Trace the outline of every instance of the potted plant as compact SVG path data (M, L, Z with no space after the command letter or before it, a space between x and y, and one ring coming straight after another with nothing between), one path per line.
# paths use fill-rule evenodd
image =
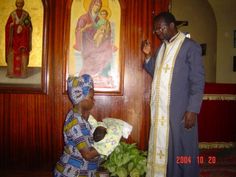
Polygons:
M110 176L127 177L141 177L145 175L146 171L147 157L147 153L143 151L139 150L135 144L129 144L122 142L121 142L109 156L105 161L102 166L110 173Z

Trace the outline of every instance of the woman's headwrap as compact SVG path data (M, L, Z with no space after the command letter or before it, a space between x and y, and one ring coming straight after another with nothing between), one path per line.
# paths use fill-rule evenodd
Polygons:
M94 87L93 80L91 76L87 74L83 74L85 75L77 76L70 76L67 81L67 89L68 95L70 99L73 104L73 105L77 104L83 100L89 93L90 89L93 89Z

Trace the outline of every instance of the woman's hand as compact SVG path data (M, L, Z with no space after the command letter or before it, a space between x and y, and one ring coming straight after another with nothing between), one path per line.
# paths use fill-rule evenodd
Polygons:
M91 147L89 148L88 148L80 150L80 152L82 156L85 160L90 161L97 157L98 155L99 157L99 154L96 150L95 148Z

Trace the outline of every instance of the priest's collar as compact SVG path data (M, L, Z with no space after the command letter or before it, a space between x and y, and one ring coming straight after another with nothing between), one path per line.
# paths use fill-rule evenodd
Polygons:
M180 33L179 31L175 34L177 35L175 35L168 41L166 40L164 41L166 44L171 43L177 38Z

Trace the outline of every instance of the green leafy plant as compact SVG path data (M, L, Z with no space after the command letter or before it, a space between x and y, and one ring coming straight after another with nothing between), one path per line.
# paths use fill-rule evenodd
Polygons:
M129 144L122 142L121 142L110 155L107 159L102 166L110 172L110 176L127 177L140 177L145 175L146 171L147 157L147 153L138 149L135 144Z

